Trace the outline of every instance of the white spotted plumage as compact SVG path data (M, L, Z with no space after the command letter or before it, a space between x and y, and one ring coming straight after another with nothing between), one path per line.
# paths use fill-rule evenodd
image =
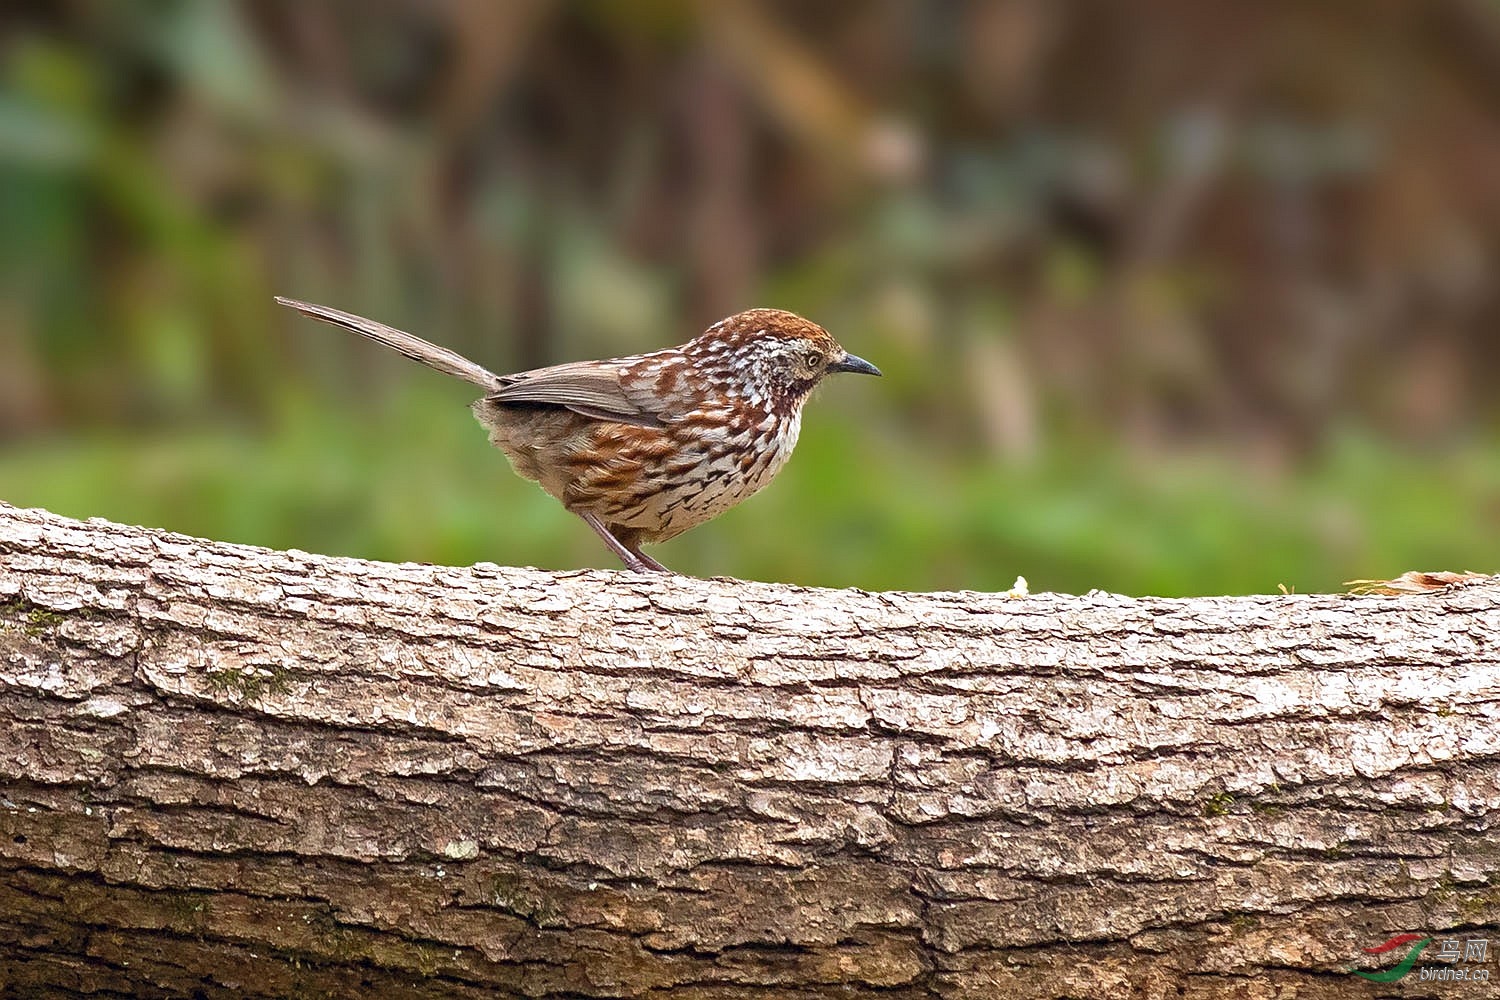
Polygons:
M638 496L609 512L608 522L649 531L654 540L665 541L718 516L768 485L790 458L800 432L800 407L782 417L769 415L748 427L731 420L706 437L711 439L696 461L657 489ZM754 456L747 465L739 458L746 455Z
M449 375L482 387L487 394L473 405L476 415L519 474L534 480L590 525L631 570L666 569L640 551L641 544L665 541L726 511L767 485L785 465L797 442L803 403L824 375L835 370L879 374L873 365L848 354L824 329L797 315L780 310L754 309L726 318L680 347L629 357L563 364L511 375L497 375L451 351L364 317L296 300L280 300L307 315L348 329Z

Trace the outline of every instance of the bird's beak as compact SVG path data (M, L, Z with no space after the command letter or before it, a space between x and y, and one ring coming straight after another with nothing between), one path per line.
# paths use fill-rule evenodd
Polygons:
M827 372L842 372L857 373L878 376L882 374L878 368L869 362L851 354L846 354L842 359L828 365Z

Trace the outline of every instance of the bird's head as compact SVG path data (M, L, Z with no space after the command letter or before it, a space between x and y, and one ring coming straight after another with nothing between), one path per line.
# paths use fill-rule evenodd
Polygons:
M723 389L741 396L749 403L783 413L795 412L824 376L840 371L876 375L882 374L873 364L847 352L824 328L793 313L775 309L753 309L730 316L713 325L682 349L713 376Z

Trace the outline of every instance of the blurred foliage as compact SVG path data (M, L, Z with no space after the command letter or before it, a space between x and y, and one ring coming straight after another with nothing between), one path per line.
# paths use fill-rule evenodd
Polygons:
M260 544L391 559L612 566L593 535L488 450L458 385L272 305L276 293L323 301L406 327L501 370L662 347L750 304L806 313L888 373L883 381L835 380L811 403L797 457L766 493L658 553L679 570L863 587L1003 589L1020 572L1038 589L1181 593L1318 590L1413 569L1500 569L1500 281L1500 6L1485 0L1288 2L910 3L593 2L83 0L8 4L0 15L0 499Z

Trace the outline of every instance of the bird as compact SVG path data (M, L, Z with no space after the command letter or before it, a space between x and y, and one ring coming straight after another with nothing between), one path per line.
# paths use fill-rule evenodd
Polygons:
M665 542L721 514L766 486L787 462L798 439L803 406L822 378L833 373L882 374L876 366L844 349L825 329L793 312L756 307L724 318L681 346L611 359L571 362L510 374L496 374L457 353L372 319L314 303L278 296L275 301L304 315L359 334L442 373L477 386L484 394L471 405L476 418L519 475L535 482L590 527L631 572L672 572L640 547Z

